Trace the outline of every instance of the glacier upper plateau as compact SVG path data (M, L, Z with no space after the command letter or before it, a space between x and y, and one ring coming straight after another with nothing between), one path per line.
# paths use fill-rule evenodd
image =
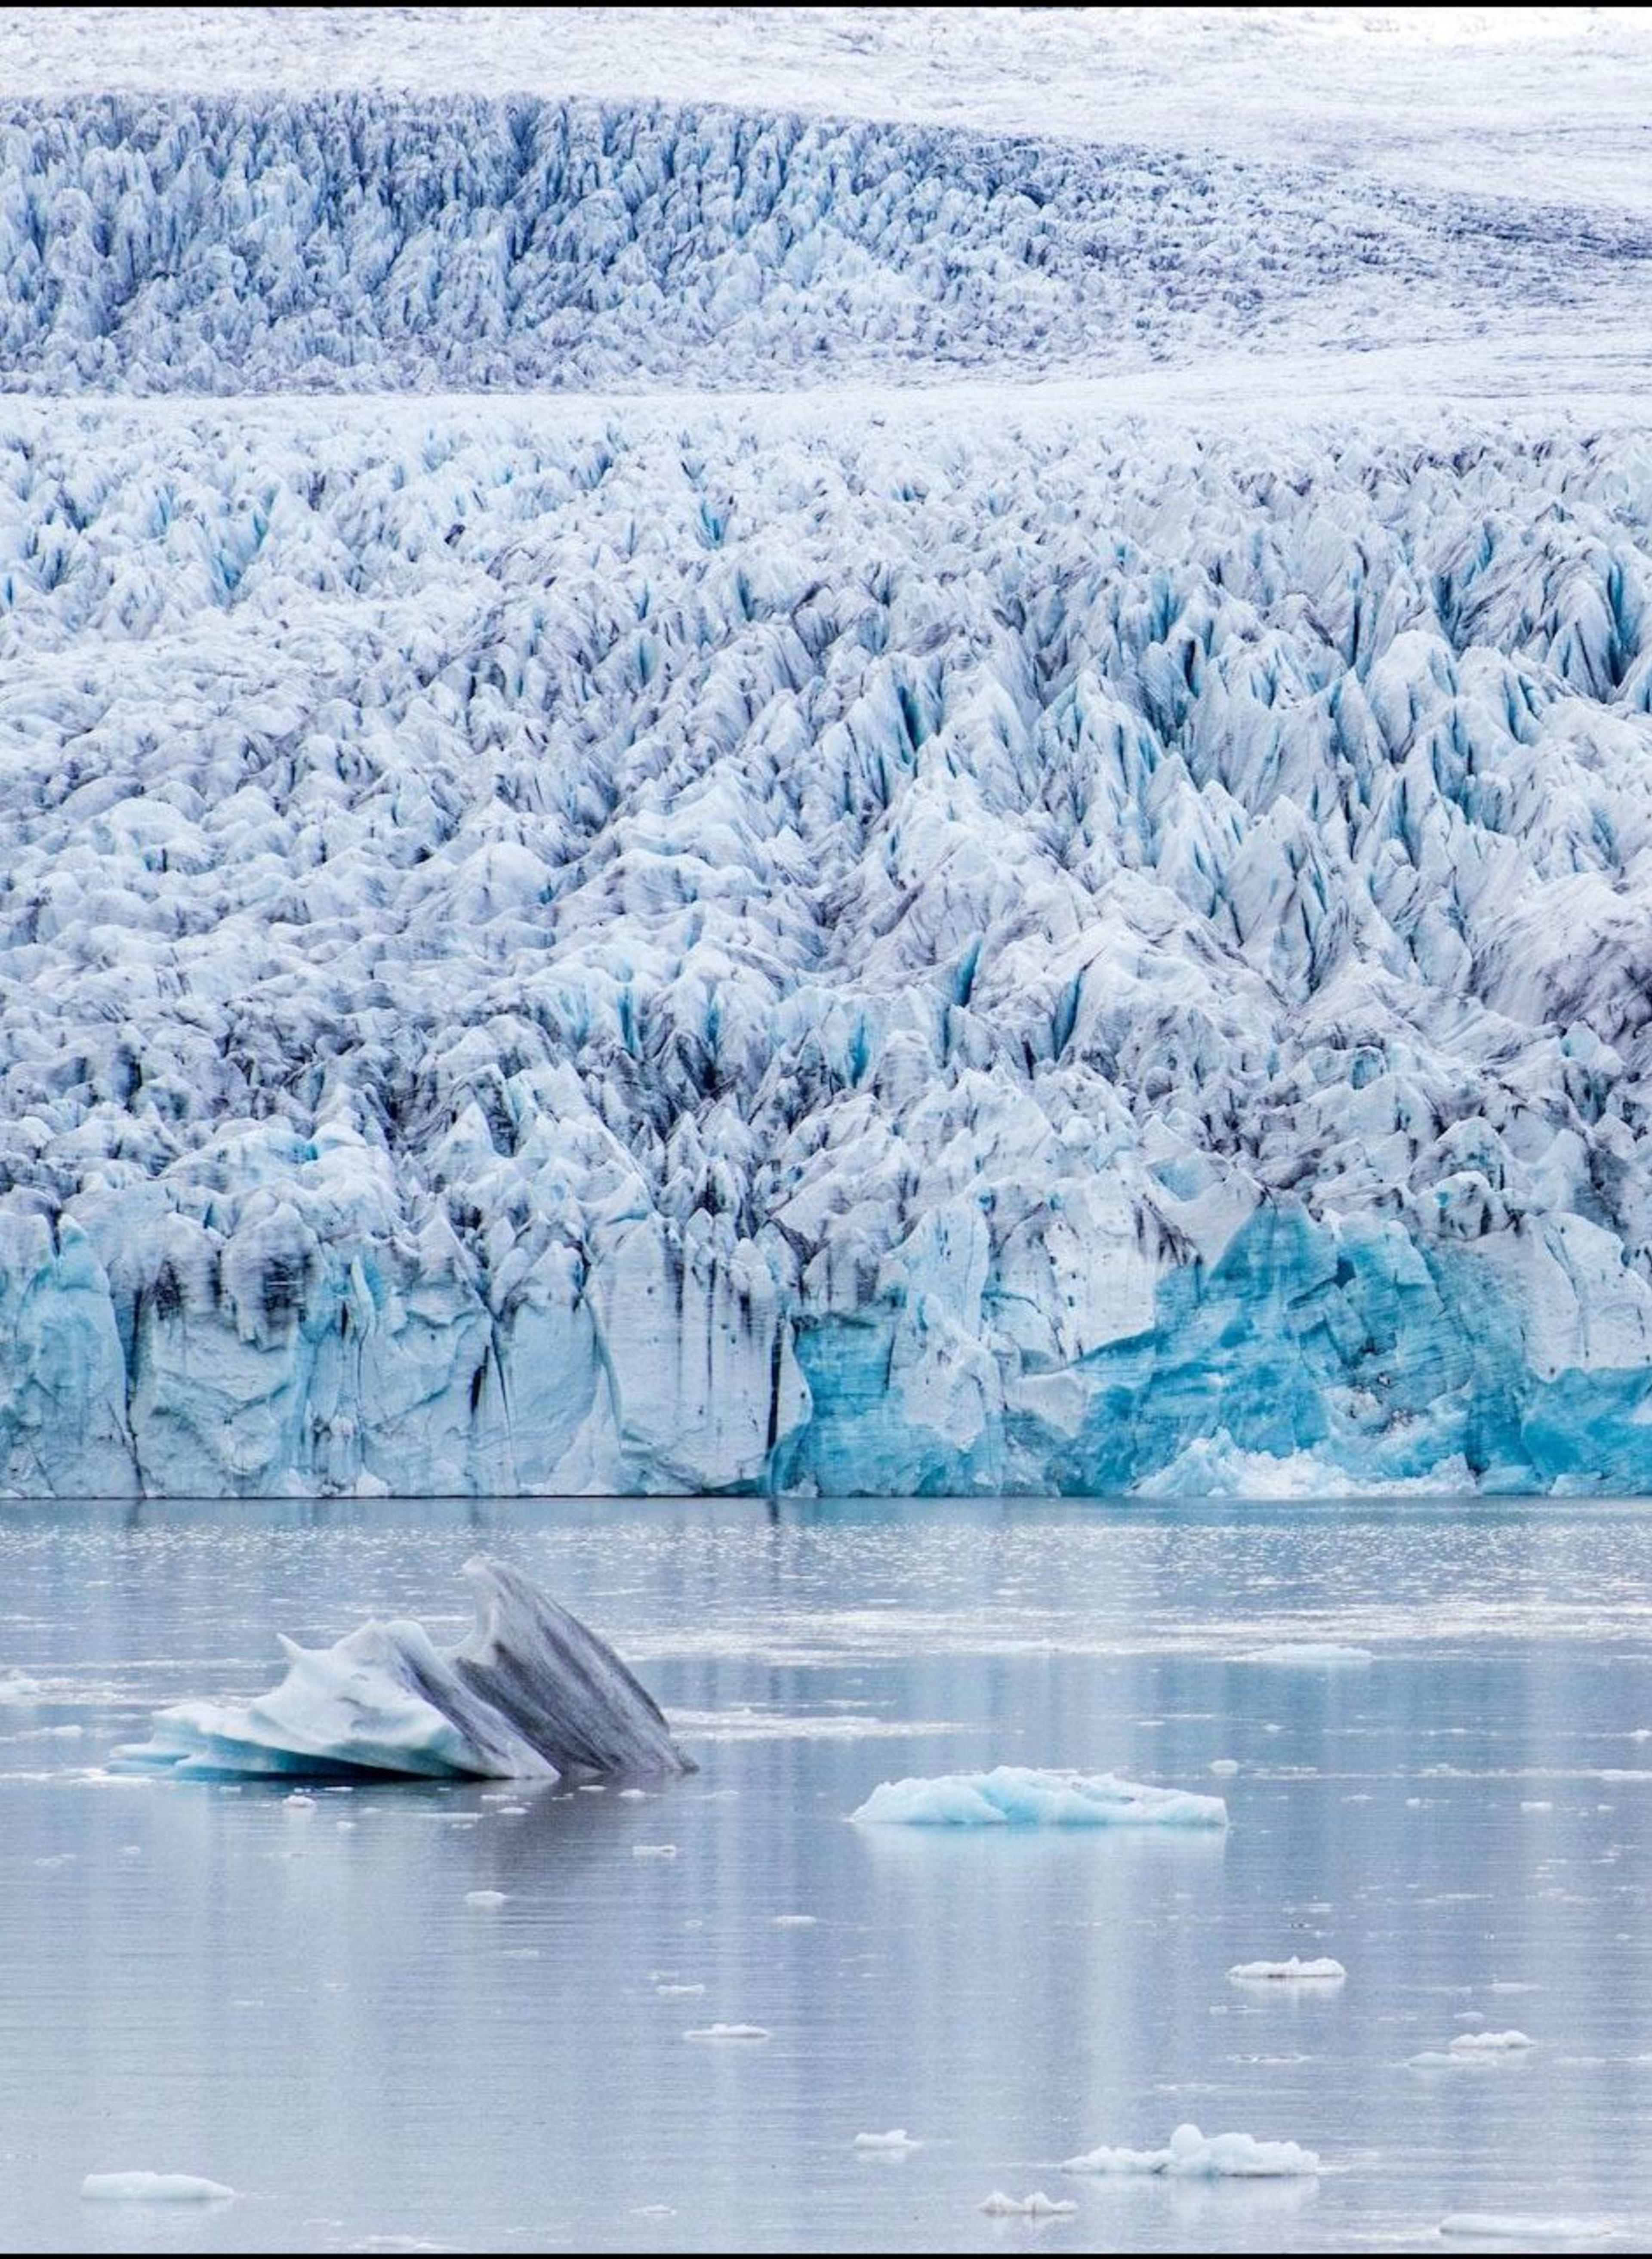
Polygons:
M285 11L182 11L160 74L132 11L59 11L0 105L0 1488L27 1494L1646 1490L1652 1478L1652 450L1633 404L1646 356L1652 222L1631 114L1652 43L1612 11L1430 45L1421 18L1330 30L1313 11L689 11L730 68L695 63L693 25L649 47L526 32L516 68L468 59L453 11L407 10L408 42L322 9L296 53ZM1427 82L1434 131L1301 131L1315 86L1344 118ZM1542 140L1546 97L1580 152L1569 171ZM249 32L234 69L213 44L232 18ZM1007 60L1022 41L1045 118Z

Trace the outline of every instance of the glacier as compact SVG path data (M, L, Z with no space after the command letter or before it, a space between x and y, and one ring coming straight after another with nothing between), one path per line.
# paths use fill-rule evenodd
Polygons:
M1644 906L1652 875L1652 451L1634 434L1178 433L986 403L866 416L852 398L827 410L698 405L109 407L12 402L0 420L0 926L11 978L0 999L0 1484L25 1493L1127 1491L1133 1488L1646 1487L1652 1482L1652 1273Z
M210 96L161 91L0 98L0 392L202 393L819 384L861 374L929 381L945 370L1053 371L1164 363L1243 343L1369 351L1393 336L1477 335L1514 318L1540 329L1560 314L1637 335L1652 258L1645 218L1556 199L1535 216L1511 198L1228 153L879 118L838 118L682 103L382 94L352 89Z
M183 1702L157 1713L151 1740L117 1750L114 1770L190 1780L263 1777L341 1779L386 1775L440 1779L497 1778L578 1779L676 1776L695 1769L673 1743L663 1714L609 1647L507 1563L477 1556L463 1570L476 1593L476 1626L457 1648L441 1651L417 1621L371 1621L328 1649L307 1650L282 1636L288 1669L279 1686L249 1702ZM501 1904L497 1892L472 1892L472 1904Z
M760 39L747 11L703 11L641 51L623 10L477 53L441 11L365 20L316 11L311 31L189 16L160 59L118 11L0 44L0 1491L17 1495L1642 1492L1652 1486L1652 1233L1644 913L1652 882L1652 460L1635 405L1652 221L1638 160L1640 48L1612 29L1559 89L1568 155L1529 153L1550 120L1548 47L1364 40L1352 78L1306 18L809 16ZM1355 131L1363 71L1410 118L1404 132ZM1153 97L1190 72L1197 114Z

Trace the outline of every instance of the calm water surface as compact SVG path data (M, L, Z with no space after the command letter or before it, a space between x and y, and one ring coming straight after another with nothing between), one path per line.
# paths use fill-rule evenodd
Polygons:
M29 1674L41 1700L0 1711L0 2245L11 2249L790 2248L1436 2248L1442 2217L1466 2211L1606 2223L1643 2248L1652 2204L1652 1516L1637 1509L1423 1506L1375 1509L686 1505L0 1509L0 1667ZM104 1761L164 1701L272 1684L274 1629L323 1643L377 1611L461 1628L460 1562L481 1547L516 1558L616 1643L672 1713L701 1771L644 1799L485 1788L364 1787L290 1806L282 1791L110 1779ZM844 1819L880 1779L1004 1763L1081 1766L1226 1794L1228 1835L860 1829ZM1072 2178L1058 2161L1102 2142L1157 2147L1183 2120L1309 2144L1332 2170L1317 2184L1199 2185ZM142 2168L208 2175L240 2192L208 2213L82 2204L87 2172ZM1228 1982L1231 1963L1298 1954L1340 1958L1349 1981L1324 1997L1260 1997ZM1538 2043L1520 2059L1430 2074L1406 2060L1463 2032L1514 2026ZM1247 1650L1310 1640L1370 1648L1366 1669L1247 1663ZM1076 2215L1041 2225L984 2217L984 2197L1038 2190L1077 2203ZM856 2152L855 2134L902 2126L923 2145L901 2159ZM684 2035L716 2021L763 2026L766 2042L706 2045Z

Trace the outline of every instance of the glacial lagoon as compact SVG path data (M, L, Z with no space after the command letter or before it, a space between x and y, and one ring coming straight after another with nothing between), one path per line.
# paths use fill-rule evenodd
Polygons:
M1643 2247L1652 2201L1652 1514L1637 1506L1405 1500L1337 1506L715 1502L6 1507L0 1516L0 2245L57 2250L759 2249L1439 2248L1442 2221L1493 2215ZM273 1786L120 1778L109 1762L169 1701L251 1695L275 1677L277 1630L322 1645L374 1614L406 1614L457 1637L467 1615L459 1564L480 1549L516 1563L611 1642L660 1701L699 1771L631 1794L518 1782ZM847 1819L881 1782L1000 1765L1075 1768L1226 1799L1228 1829L856 1827ZM1285 2179L1074 2175L1061 2162L1107 2146L1162 2150L1186 2123L1305 2146L1323 2170ZM144 2171L201 2176L237 2193L205 2203L86 2202L87 2176ZM1234 1967L1292 1958L1342 1963L1342 1983L1234 1981ZM980 2208L1040 2191L1075 2210L1041 2220ZM1515 2030L1529 2047L1453 2047Z

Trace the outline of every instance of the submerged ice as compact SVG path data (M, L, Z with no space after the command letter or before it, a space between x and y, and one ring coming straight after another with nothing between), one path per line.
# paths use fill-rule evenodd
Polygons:
M1652 868L1652 454L1634 440L1126 443L1047 415L994 431L964 415L865 424L820 410L424 412L42 410L16 405L0 444L0 658L1 808L10 840L0 908L0 1486L25 1493L869 1491L1652 1487L1652 1042L1641 947Z
M476 1593L476 1626L457 1648L441 1651L416 1621L370 1622L327 1650L306 1650L282 1637L288 1671L275 1689L246 1703L184 1702L156 1714L152 1741L118 1752L121 1768L195 1779L240 1775L348 1776L363 1771L439 1778L680 1773L693 1769L672 1742L663 1714L610 1648L507 1564L477 1557L464 1570ZM502 1903L498 1892L471 1893L474 1904Z

